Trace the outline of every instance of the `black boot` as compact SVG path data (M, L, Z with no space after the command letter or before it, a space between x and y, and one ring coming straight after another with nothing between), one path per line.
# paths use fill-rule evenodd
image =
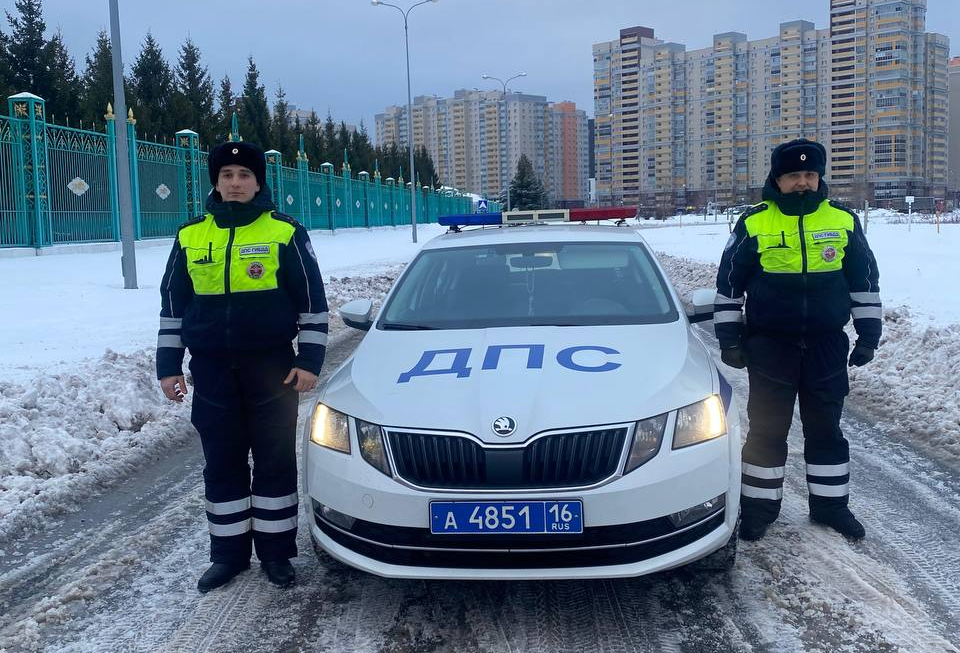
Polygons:
M295 580L295 571L289 560L282 559L280 560L269 560L261 561L261 567L271 583L279 587L288 587L294 584Z
M197 588L202 594L222 586L226 584L239 574L249 568L249 561L245 564L237 564L213 563L204 573L198 581Z
M815 510L811 509L810 516L811 521L827 526L835 530L847 538L853 540L859 540L865 537L865 528L855 517L846 505L832 510Z
M762 539L771 524L755 517L741 517L739 532L739 539L746 541L756 541Z

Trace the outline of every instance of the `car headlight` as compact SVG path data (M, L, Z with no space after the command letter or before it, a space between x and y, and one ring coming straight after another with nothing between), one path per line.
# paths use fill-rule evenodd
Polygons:
M635 429L628 459L623 473L628 473L652 459L659 450L668 414L662 414L657 416L637 422Z
M677 449L713 439L726 434L726 427L722 403L718 395L712 395L702 401L685 407L678 410L672 448Z
M314 410L310 435L311 441L321 446L337 451L349 454L351 450L350 445L348 419L347 415L332 409L319 402Z
M388 476L392 476L386 454L382 428L378 425L356 419L357 432L361 455L372 466Z

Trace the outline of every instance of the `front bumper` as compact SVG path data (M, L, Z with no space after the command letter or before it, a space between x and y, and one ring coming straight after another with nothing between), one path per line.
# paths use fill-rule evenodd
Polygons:
M597 487L577 490L505 490L481 491L431 490L416 489L382 474L363 461L358 452L346 456L306 442L305 486L311 499L310 531L315 542L333 557L349 565L380 576L410 578L506 580L532 578L570 579L638 576L681 566L714 552L726 544L733 533L739 510L739 428L734 427L726 437L676 451L668 447L641 468ZM585 532L578 535L431 535L429 528L429 501L522 499L582 500ZM724 494L726 508L677 530L666 516ZM318 508L321 504L354 520L326 520Z

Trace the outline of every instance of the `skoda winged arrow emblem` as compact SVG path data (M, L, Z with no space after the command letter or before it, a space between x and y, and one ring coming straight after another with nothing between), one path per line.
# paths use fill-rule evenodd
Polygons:
M517 425L516 420L510 417L504 416L495 419L492 426L494 433L501 437L506 437L512 434L515 430Z

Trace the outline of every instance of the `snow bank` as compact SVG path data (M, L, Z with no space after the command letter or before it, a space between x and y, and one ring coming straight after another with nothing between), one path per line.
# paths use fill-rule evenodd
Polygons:
M117 483L139 467L186 443L196 433L189 420L190 393L185 400L186 408L164 399L155 376L155 348L147 348L129 353L107 352L102 358L82 362L75 371L37 376L24 383L0 382L0 502L0 548L13 534L42 526L50 517L74 510L85 499ZM332 310L351 299L366 298L381 301L404 265L383 265L371 276L328 277L325 286ZM346 328L339 320L331 321L331 332Z
M890 436L918 444L936 458L950 457L954 462L960 461L960 325L937 326L929 324L926 317L915 318L907 307L885 307L882 339L875 358L869 365L859 368L850 368L851 398L890 426ZM682 298L687 298L695 288L714 288L717 270L715 265L660 253L659 258ZM852 327L848 326L851 342L856 338Z

